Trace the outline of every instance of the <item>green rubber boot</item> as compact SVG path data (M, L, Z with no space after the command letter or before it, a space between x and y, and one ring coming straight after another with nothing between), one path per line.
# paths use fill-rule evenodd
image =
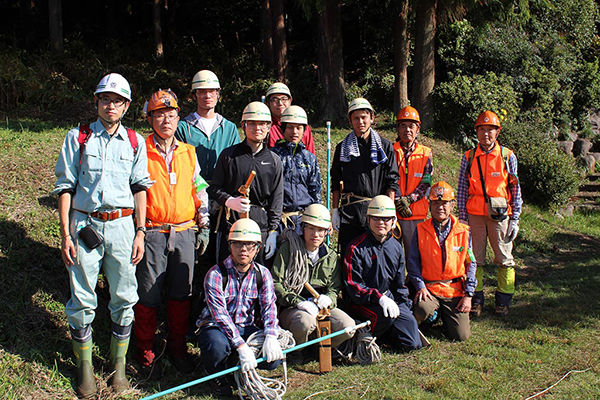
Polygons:
M109 381L109 384L113 389L115 393L120 393L131 388L130 384L126 376L126 355L130 339L120 340L117 339L113 336L111 336L111 344L110 348L111 352L110 363L111 370L113 374Z
M72 340L72 342L77 368L77 386L76 393L80 398L87 399L95 397L97 390L92 364L92 353L93 347L92 340L83 343Z

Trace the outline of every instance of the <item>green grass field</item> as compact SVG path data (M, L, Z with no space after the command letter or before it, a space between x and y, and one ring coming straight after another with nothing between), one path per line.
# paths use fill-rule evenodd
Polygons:
M317 362L289 369L288 399L506 399L525 399L551 386L570 371L575 371L538 399L598 399L600 395L600 214L589 213L563 217L553 212L526 205L522 217L521 232L516 242L517 274L517 293L509 316L504 320L493 316L494 267L485 267L486 313L472 323L473 337L464 343L449 343L435 327L427 333L432 342L432 347L406 355L383 349L383 363L368 366L336 365L331 373L319 375ZM49 195L54 183L54 165L67 128L56 128L44 121L3 121L0 127L0 320L0 399L74 399L75 370L64 309L69 293L68 277L60 259L57 199ZM98 288L99 306L94 324L94 365L100 388L99 399L116 399L106 387L110 332L107 285L101 279ZM460 159L460 150L444 142L422 136L422 141L434 149L434 181L445 179L455 186ZM136 389L121 398L136 399L199 378L201 371L185 376L177 373L165 362L165 377L159 382L148 382L131 366L129 372ZM200 385L192 390L171 395L166 399L210 399L207 385ZM315 130L318 156L324 173L326 152L324 128ZM343 136L346 131L333 131L332 148ZM393 141L393 132L383 132Z

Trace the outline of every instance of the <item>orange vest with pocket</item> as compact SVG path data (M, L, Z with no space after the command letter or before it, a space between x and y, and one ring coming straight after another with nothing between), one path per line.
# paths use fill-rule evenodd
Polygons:
M416 144L415 149L409 157L408 165L407 166L404 152L398 141L394 145L394 152L399 171L400 178L398 182L402 196L411 194L421 182L425 168L427 164L427 160L431 157L431 149L420 144ZM425 197L410 205L413 216L408 218L402 218L397 214L398 219L409 220L422 220L426 218L429 209L427 200Z

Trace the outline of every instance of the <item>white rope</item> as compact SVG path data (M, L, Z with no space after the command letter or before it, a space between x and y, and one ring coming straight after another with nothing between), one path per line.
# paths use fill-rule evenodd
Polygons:
M569 371L560 379L555 383L542 391L537 393L536 394L525 399L526 400L534 399L535 398L539 396L548 391L557 385L569 375L572 373L580 373L589 371L592 368L588 368L584 370L573 370Z
M304 283L308 281L309 277L309 273L308 258L302 238L292 229L285 229L280 236L282 240L289 242L290 249L290 253L284 279L284 283L287 288L297 294L298 294L304 289Z
M238 389L238 395L240 399L244 399L242 393L245 393L251 400L280 400L286 392L286 384L276 379L261 377L256 369L253 369L245 373L240 370L234 371L234 376ZM255 357L259 358L265 338L264 331L260 330L252 334L246 341L249 347L253 350ZM282 351L295 346L295 342L291 333L281 328L278 338Z
M335 349L338 355L349 361L355 361L362 365L366 365L379 362L381 361L381 350L376 342L376 338L372 336L371 331L367 326L356 331L352 339L350 339L344 342Z

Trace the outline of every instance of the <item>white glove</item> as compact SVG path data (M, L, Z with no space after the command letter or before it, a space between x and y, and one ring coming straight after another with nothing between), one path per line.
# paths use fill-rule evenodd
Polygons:
M265 246L265 258L268 259L274 256L277 249L277 241L278 233L275 231L271 231L273 232L270 232L267 238Z
M253 352L248 345L245 343L240 346L237 349L240 361L241 368L243 372L247 372L257 367L257 363L256 358Z
M340 227L341 221L339 213L339 209L335 208L332 211L332 225L334 230L339 231Z
M319 310L318 306L312 301L311 300L307 300L299 303L296 307L299 309L304 311L308 313L312 316L316 316L318 314Z
M328 308L331 306L332 302L331 298L329 296L322 294L324 295L320 295L317 300L317 305L319 309L323 309Z
M398 306L394 300L390 298L383 294L379 300L379 304L383 310L384 316L394 319L400 315L400 311Z
M229 208L240 213L246 213L250 211L250 200L240 196L238 197L229 197L226 201L225 205Z
M278 341L276 336L272 335L266 335L263 343L262 352L263 357L267 357L267 362L271 363L272 362L283 358L283 353L280 345Z
M508 243L512 242L517 236L517 235L519 231L519 220L516 220L513 219L509 220L508 226L505 237L505 242Z

